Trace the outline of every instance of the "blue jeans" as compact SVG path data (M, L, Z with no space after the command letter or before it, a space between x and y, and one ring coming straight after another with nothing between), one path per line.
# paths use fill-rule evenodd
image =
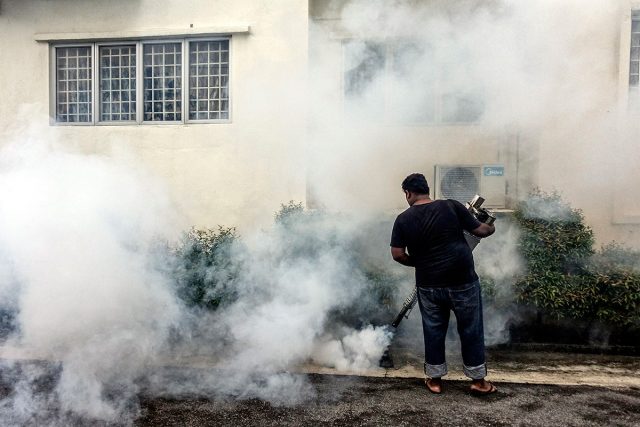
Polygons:
M425 374L432 378L440 378L448 373L445 356L445 343L451 310L456 317L458 333L460 337L464 374L471 379L483 379L486 375L484 338L481 294L479 280L468 284L454 287L434 288L418 287L418 303L421 311L425 346Z

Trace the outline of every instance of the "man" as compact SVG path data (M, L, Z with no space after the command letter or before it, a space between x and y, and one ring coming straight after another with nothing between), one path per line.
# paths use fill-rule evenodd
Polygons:
M484 379L486 375L485 355L481 296L478 276L475 271L472 252L463 235L463 229L479 237L487 237L495 232L494 226L479 222L460 202L452 200L432 200L429 196L429 187L424 175L416 173L410 175L401 183L409 208L398 216L393 227L391 242L391 252L394 260L404 265L415 267L415 276L418 293L418 303L422 317L425 348L425 364L426 384L431 393L442 393L442 377L448 373L445 357L445 340L451 311L455 313L461 344L464 374L473 380L469 390L474 394L483 395L496 392L495 386Z

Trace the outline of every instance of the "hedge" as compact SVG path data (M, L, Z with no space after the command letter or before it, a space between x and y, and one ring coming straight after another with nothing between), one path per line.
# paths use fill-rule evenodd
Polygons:
M536 190L517 206L512 217L521 230L518 246L526 265L525 273L513 280L515 303L530 307L558 318L600 322L620 326L640 326L640 253L613 242L595 251L593 230L585 224L583 213L562 200L559 194ZM332 314L334 320L350 324L384 321L394 314L394 306L405 296L397 294L408 279L405 270L395 267L389 256L386 241L392 218L386 218L362 226L360 233L347 232L344 228L327 226L345 221L340 215L305 210L301 203L288 202L274 215L276 230L287 240L286 251L282 256L312 260L323 251L346 247L354 276L363 281L362 296L352 305ZM237 296L234 290L242 268L241 261L233 261L232 248L243 243L235 228L220 228L216 229L190 230L176 250L178 262L175 271L178 294L188 305L214 310L233 301ZM490 277L482 277L483 286L489 301L495 293L495 285ZM305 238L295 238L301 230L318 230L318 236L305 232ZM380 251L371 254L371 246L380 247ZM369 236L380 236L379 241L371 242Z
M593 250L594 242L593 231L584 222L584 217L581 211L570 206L556 193L546 193L536 190L517 206L513 216L522 230L519 247L526 262L527 271L515 284L517 300L521 304L530 305L559 318L593 320L623 326L640 325L640 272L637 268L640 253L615 243L608 244L597 251Z

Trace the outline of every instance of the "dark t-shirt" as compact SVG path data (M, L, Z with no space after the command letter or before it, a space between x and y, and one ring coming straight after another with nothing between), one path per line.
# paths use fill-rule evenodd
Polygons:
M460 285L473 282L478 279L474 266L472 252L463 235L463 230L472 231L482 224L458 201L450 200L437 200L430 203L411 206L396 218L393 228L391 240L391 247L407 248L409 254L415 262L416 285L422 287L443 287Z

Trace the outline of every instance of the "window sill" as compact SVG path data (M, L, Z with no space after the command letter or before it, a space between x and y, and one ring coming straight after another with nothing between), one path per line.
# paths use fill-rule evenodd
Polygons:
M97 32L73 33L39 33L33 35L36 42L84 42L97 41L120 40L131 40L150 39L172 37L202 37L250 33L250 26L246 25L239 25L235 26L227 26L200 28L172 29L154 29L135 31Z

